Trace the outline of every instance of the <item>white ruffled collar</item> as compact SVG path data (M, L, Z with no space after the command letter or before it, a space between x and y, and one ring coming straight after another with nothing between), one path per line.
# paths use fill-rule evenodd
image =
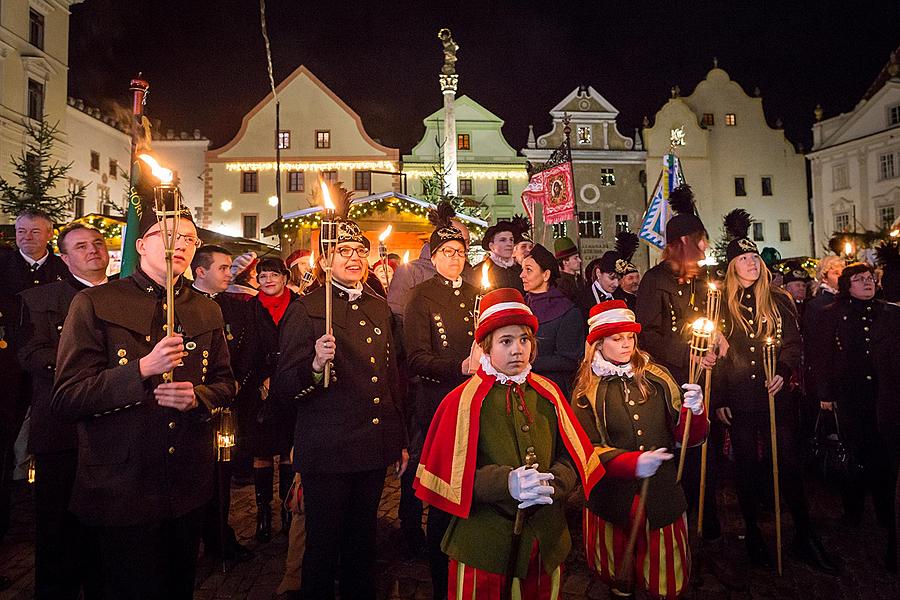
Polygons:
M592 370L595 375L599 377L616 376L629 378L633 378L633 366L631 362L621 365L617 365L605 359L602 355L599 349L595 350L592 362Z
M511 257L510 259L504 259L499 256L491 251L489 254L491 260L497 265L503 268L508 268L512 267L515 263L515 259Z
M480 363L482 368L487 375L494 376L499 383L504 384L515 383L521 385L526 381L527 377L531 370L531 363L527 364L525 368L520 374L513 376L507 375L496 370L492 364L488 355L483 354L480 359Z

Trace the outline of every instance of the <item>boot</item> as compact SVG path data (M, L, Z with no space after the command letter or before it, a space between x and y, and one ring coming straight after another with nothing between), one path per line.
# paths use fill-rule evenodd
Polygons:
M294 472L292 464L278 464L279 476L279 496L281 500L281 531L286 534L289 532L292 520L292 511L286 508L285 504L288 498L294 478Z
M771 559L767 547L760 531L756 525L747 525L745 541L749 558L752 564L762 567L772 567Z
M258 468L254 468L254 482L256 495L257 513L257 520L256 539L261 542L267 542L271 540L271 520L272 516L271 503L273 496L273 470L272 466Z

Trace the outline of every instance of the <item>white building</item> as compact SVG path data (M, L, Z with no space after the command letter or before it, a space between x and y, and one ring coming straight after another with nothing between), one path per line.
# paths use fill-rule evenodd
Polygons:
M281 182L283 215L310 206L310 194L317 184L317 177L343 183L344 187L362 196L385 191L399 191L399 150L381 145L367 134L358 115L305 67L300 66L276 87L280 104L280 132L275 133L275 100L271 92L246 115L236 136L225 145L206 154L207 163L203 226L224 234L260 240L262 229L277 218L277 207L269 201L275 195L276 139L281 147ZM272 236L262 241L277 243L277 237Z
M816 114L818 121L813 126L813 148L807 156L811 163L815 245L816 252L821 254L833 233L852 231L875 231L891 227L900 215L900 69L898 48L864 96L850 112L822 120L822 110L817 108Z
M66 161L70 152L66 110L68 63L69 21L70 7L82 0L8 0L0 3L0 177L15 181L9 156L20 156L25 142L25 124L29 118L34 124L44 116L51 123L59 123L58 138L54 151L59 161ZM5 221L9 216L0 215Z
M749 95L720 68L714 67L689 96L680 96L676 89L670 99L656 114L653 125L644 128L644 143L647 150L647 166L648 184L652 187L662 168L662 157L669 151L671 130L684 127L685 145L677 148L686 180L694 190L700 214L713 240L718 238L723 216L736 207L746 208L754 218L751 235L760 247L775 247L784 258L811 254L810 222L804 158L786 138L780 126L773 128L767 124L761 97Z

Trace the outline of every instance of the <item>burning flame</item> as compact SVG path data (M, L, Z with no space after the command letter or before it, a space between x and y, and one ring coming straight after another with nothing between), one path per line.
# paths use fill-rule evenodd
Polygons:
M708 319L704 318L698 318L692 325L693 330L697 334L711 334L715 327L715 323Z
M323 178L319 180L319 181L323 196L323 205L326 210L330 211L334 211L336 207L331 198L328 186Z
M849 242L845 242L844 247L844 253L849 256L853 253L853 245Z
M311 270L314 266L314 254L312 253L310 253L309 258L309 266Z
M138 157L151 167L152 174L159 179L162 184L170 184L173 179L173 172L169 169L162 167L154 157L148 154L142 154Z
M409 262L409 250L406 250L404 253L402 260L403 265L404 264L408 264Z
M900 229L895 229L890 232L890 237L895 238L899 236L900 236Z
M392 226L390 223L379 236L378 238L379 242L385 242L385 241L391 233L392 231Z
M766 344L769 345L773 345L774 341L772 337L767 337L766 340Z
M488 264L486 260L482 266L481 281L481 286L483 290L490 289L491 285L488 275Z
M715 283L714 282L710 282L708 285L710 291L717 291L717 287Z

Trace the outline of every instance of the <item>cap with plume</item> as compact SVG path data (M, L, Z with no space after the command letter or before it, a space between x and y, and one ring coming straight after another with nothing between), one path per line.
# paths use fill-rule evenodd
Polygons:
M616 234L615 250L621 256L616 262L616 273L619 277L623 277L629 274L639 272L638 268L632 263L633 257L639 245L639 238L635 233L627 231L621 231Z
M428 212L428 218L430 222L435 228L430 237L429 244L432 254L436 253L441 246L452 241L458 241L465 247L467 242L460 229L459 229L452 224L452 220L456 215L455 209L448 201L442 200Z
M521 214L517 214L512 217L511 221L516 230L514 232L515 242L518 243L524 241L533 241L531 232L532 224L529 218Z
M684 183L670 192L668 199L669 205L676 214L666 223L666 241L672 241L686 235L698 233L706 233L705 227L697 214L693 193L690 186Z
M353 192L347 190L342 186L342 182L331 182L320 179L320 185L314 188L311 199L311 203L321 203L324 207L324 198L321 191L322 184L328 188L329 196L334 206L335 221L337 222L337 243L356 242L364 245L367 249L370 248L370 242L363 234L357 223L348 218ZM326 250L320 236L319 248L320 253L325 254Z
M728 213L724 218L724 226L726 233L730 240L726 250L726 257L729 262L738 256L745 253L759 253L757 245L748 237L752 219L750 214L745 210L741 208L736 208Z

